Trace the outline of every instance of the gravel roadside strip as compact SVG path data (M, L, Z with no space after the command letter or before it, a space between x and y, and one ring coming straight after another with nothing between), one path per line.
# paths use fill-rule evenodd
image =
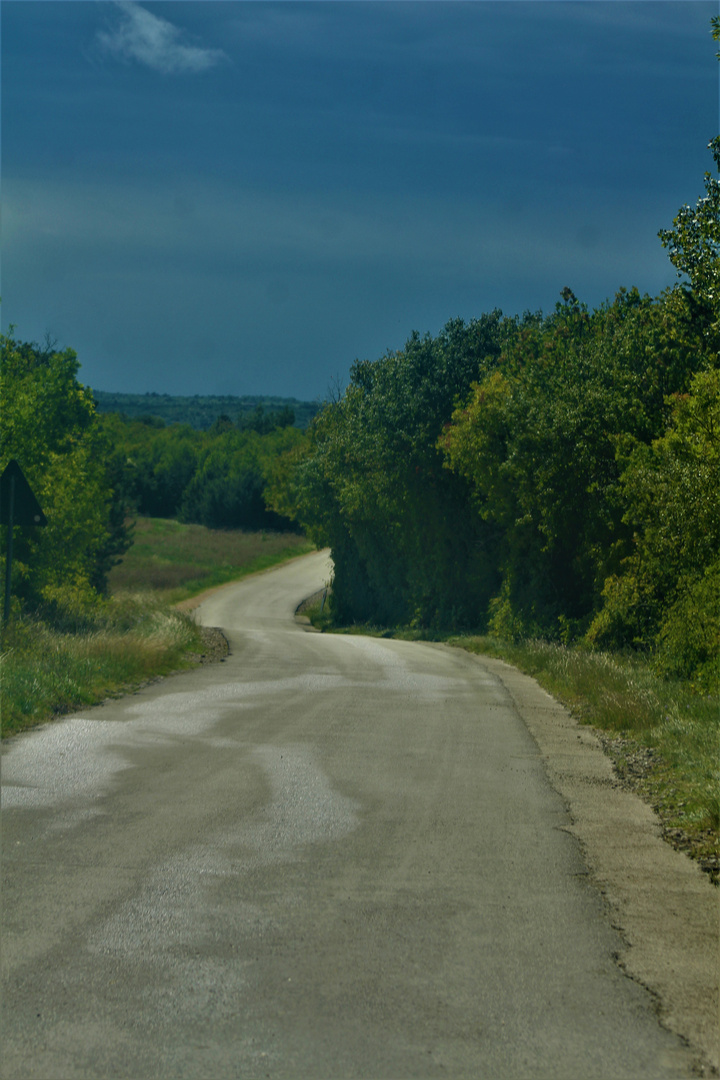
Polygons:
M477 662L502 681L539 748L551 783L564 799L572 821L570 832L579 839L591 874L609 906L614 927L621 932L627 948L617 960L629 976L655 994L660 1020L667 1028L682 1037L696 1053L699 1076L720 1076L720 892L696 863L664 841L662 823L650 806L621 783L596 734L580 724L531 677L498 659L476 655Z

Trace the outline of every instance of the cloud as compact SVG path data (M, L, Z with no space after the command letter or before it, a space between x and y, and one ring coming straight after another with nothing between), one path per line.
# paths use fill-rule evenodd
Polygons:
M133 60L164 74L185 73L195 73L207 70L228 59L221 49L205 48L184 43L184 32L169 22L149 12L131 0L117 0L115 7L120 11L120 17L115 26L107 30L97 31L96 40L102 49L125 60Z

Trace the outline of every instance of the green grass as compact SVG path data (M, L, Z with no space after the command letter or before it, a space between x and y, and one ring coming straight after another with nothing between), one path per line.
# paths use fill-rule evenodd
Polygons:
M661 679L647 662L635 657L566 647L538 641L519 644L507 644L483 637L450 637L447 642L475 652L498 656L528 673L573 713L580 722L591 725L606 737L602 739L619 772L654 804L666 828L688 830L709 859L720 854L718 835L720 828L720 699L694 693L685 683Z
M403 627L391 628L361 625L334 628L327 607L320 618L318 601L303 611L319 629L411 640L435 640L476 653L499 657L535 678L582 723L593 726L623 782L650 803L658 813L667 839L696 859L717 885L720 869L720 698L696 694L688 684L659 677L648 662L634 656L598 652L536 641L514 644L478 635L434 634Z
M212 530L198 525L185 525L173 520L140 518L135 525L135 542L109 577L110 596L92 609L63 614L62 622L26 616L14 618L4 632L0 691L2 736L6 737L66 712L126 693L154 677L192 666L204 649L200 627L173 606L208 589L265 569L315 549L302 535Z
M59 631L37 617L19 617L9 625L4 636L2 663L2 736L7 736L76 708L93 704L135 688L147 679L192 665L190 654L202 650L201 629L186 615L170 608L151 593L99 605L80 632Z
M269 568L291 558L314 550L314 545L301 535L290 533L245 532L230 530L212 530L200 525L184 524L171 519L137 518L134 530L134 542L121 563L110 572L109 589L116 595L128 591L153 590L170 603L176 603L208 589Z

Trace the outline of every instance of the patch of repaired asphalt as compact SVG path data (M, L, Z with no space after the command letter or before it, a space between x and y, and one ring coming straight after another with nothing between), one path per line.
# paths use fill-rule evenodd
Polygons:
M572 822L569 831L580 841L590 872L610 909L613 927L622 934L626 950L617 960L627 975L655 995L660 1021L671 1031L683 1038L696 1053L698 1076L720 1076L720 894L697 864L663 840L663 825L651 807L618 778L598 736L578 722L532 678L497 658L466 654L502 682L539 747L550 782L564 800ZM203 628L203 653L193 658L200 664L223 660L229 651L226 637L217 628ZM223 585L178 606L190 610Z

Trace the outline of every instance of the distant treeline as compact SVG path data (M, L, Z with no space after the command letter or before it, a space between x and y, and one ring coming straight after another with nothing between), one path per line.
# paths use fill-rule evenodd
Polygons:
M265 413L277 413L291 411L293 415L292 425L305 430L320 407L317 403L288 398L268 396L219 396L207 395L181 396L153 393L138 394L120 393L93 390L93 395L99 413L119 413L131 419L156 418L168 424L185 424L199 431L209 430L219 417L226 417L239 427L260 410Z
M270 477L275 475L283 455L304 442L307 436L292 425L293 411L286 407L276 412L267 412L260 406L241 419L239 427L222 414L207 431L199 431L187 425L165 425L152 418L130 420L117 414L108 414L99 418L99 425L111 449L109 459L114 491L124 502L129 512L155 517L168 517L216 528L227 528L285 530L298 528L290 519L266 506L265 493Z
M48 526L15 528L12 591L12 615L38 611L60 627L82 627L107 590L108 572L132 543L132 515L169 516L213 527L279 530L298 529L287 517L267 507L264 494L271 477L276 481L282 457L308 437L292 424L296 417L288 399L265 399L274 409L253 398L235 424L227 412L238 399L214 399L214 421L205 432L186 424L164 422L156 414L133 420L115 413L98 414L95 394L78 381L79 362L73 349L58 350L48 341L43 347L1 334L0 393L3 409L0 430L0 473L12 458L17 460L46 516ZM7 526L0 526L0 575L4 579ZM154 405L164 399L149 396Z

